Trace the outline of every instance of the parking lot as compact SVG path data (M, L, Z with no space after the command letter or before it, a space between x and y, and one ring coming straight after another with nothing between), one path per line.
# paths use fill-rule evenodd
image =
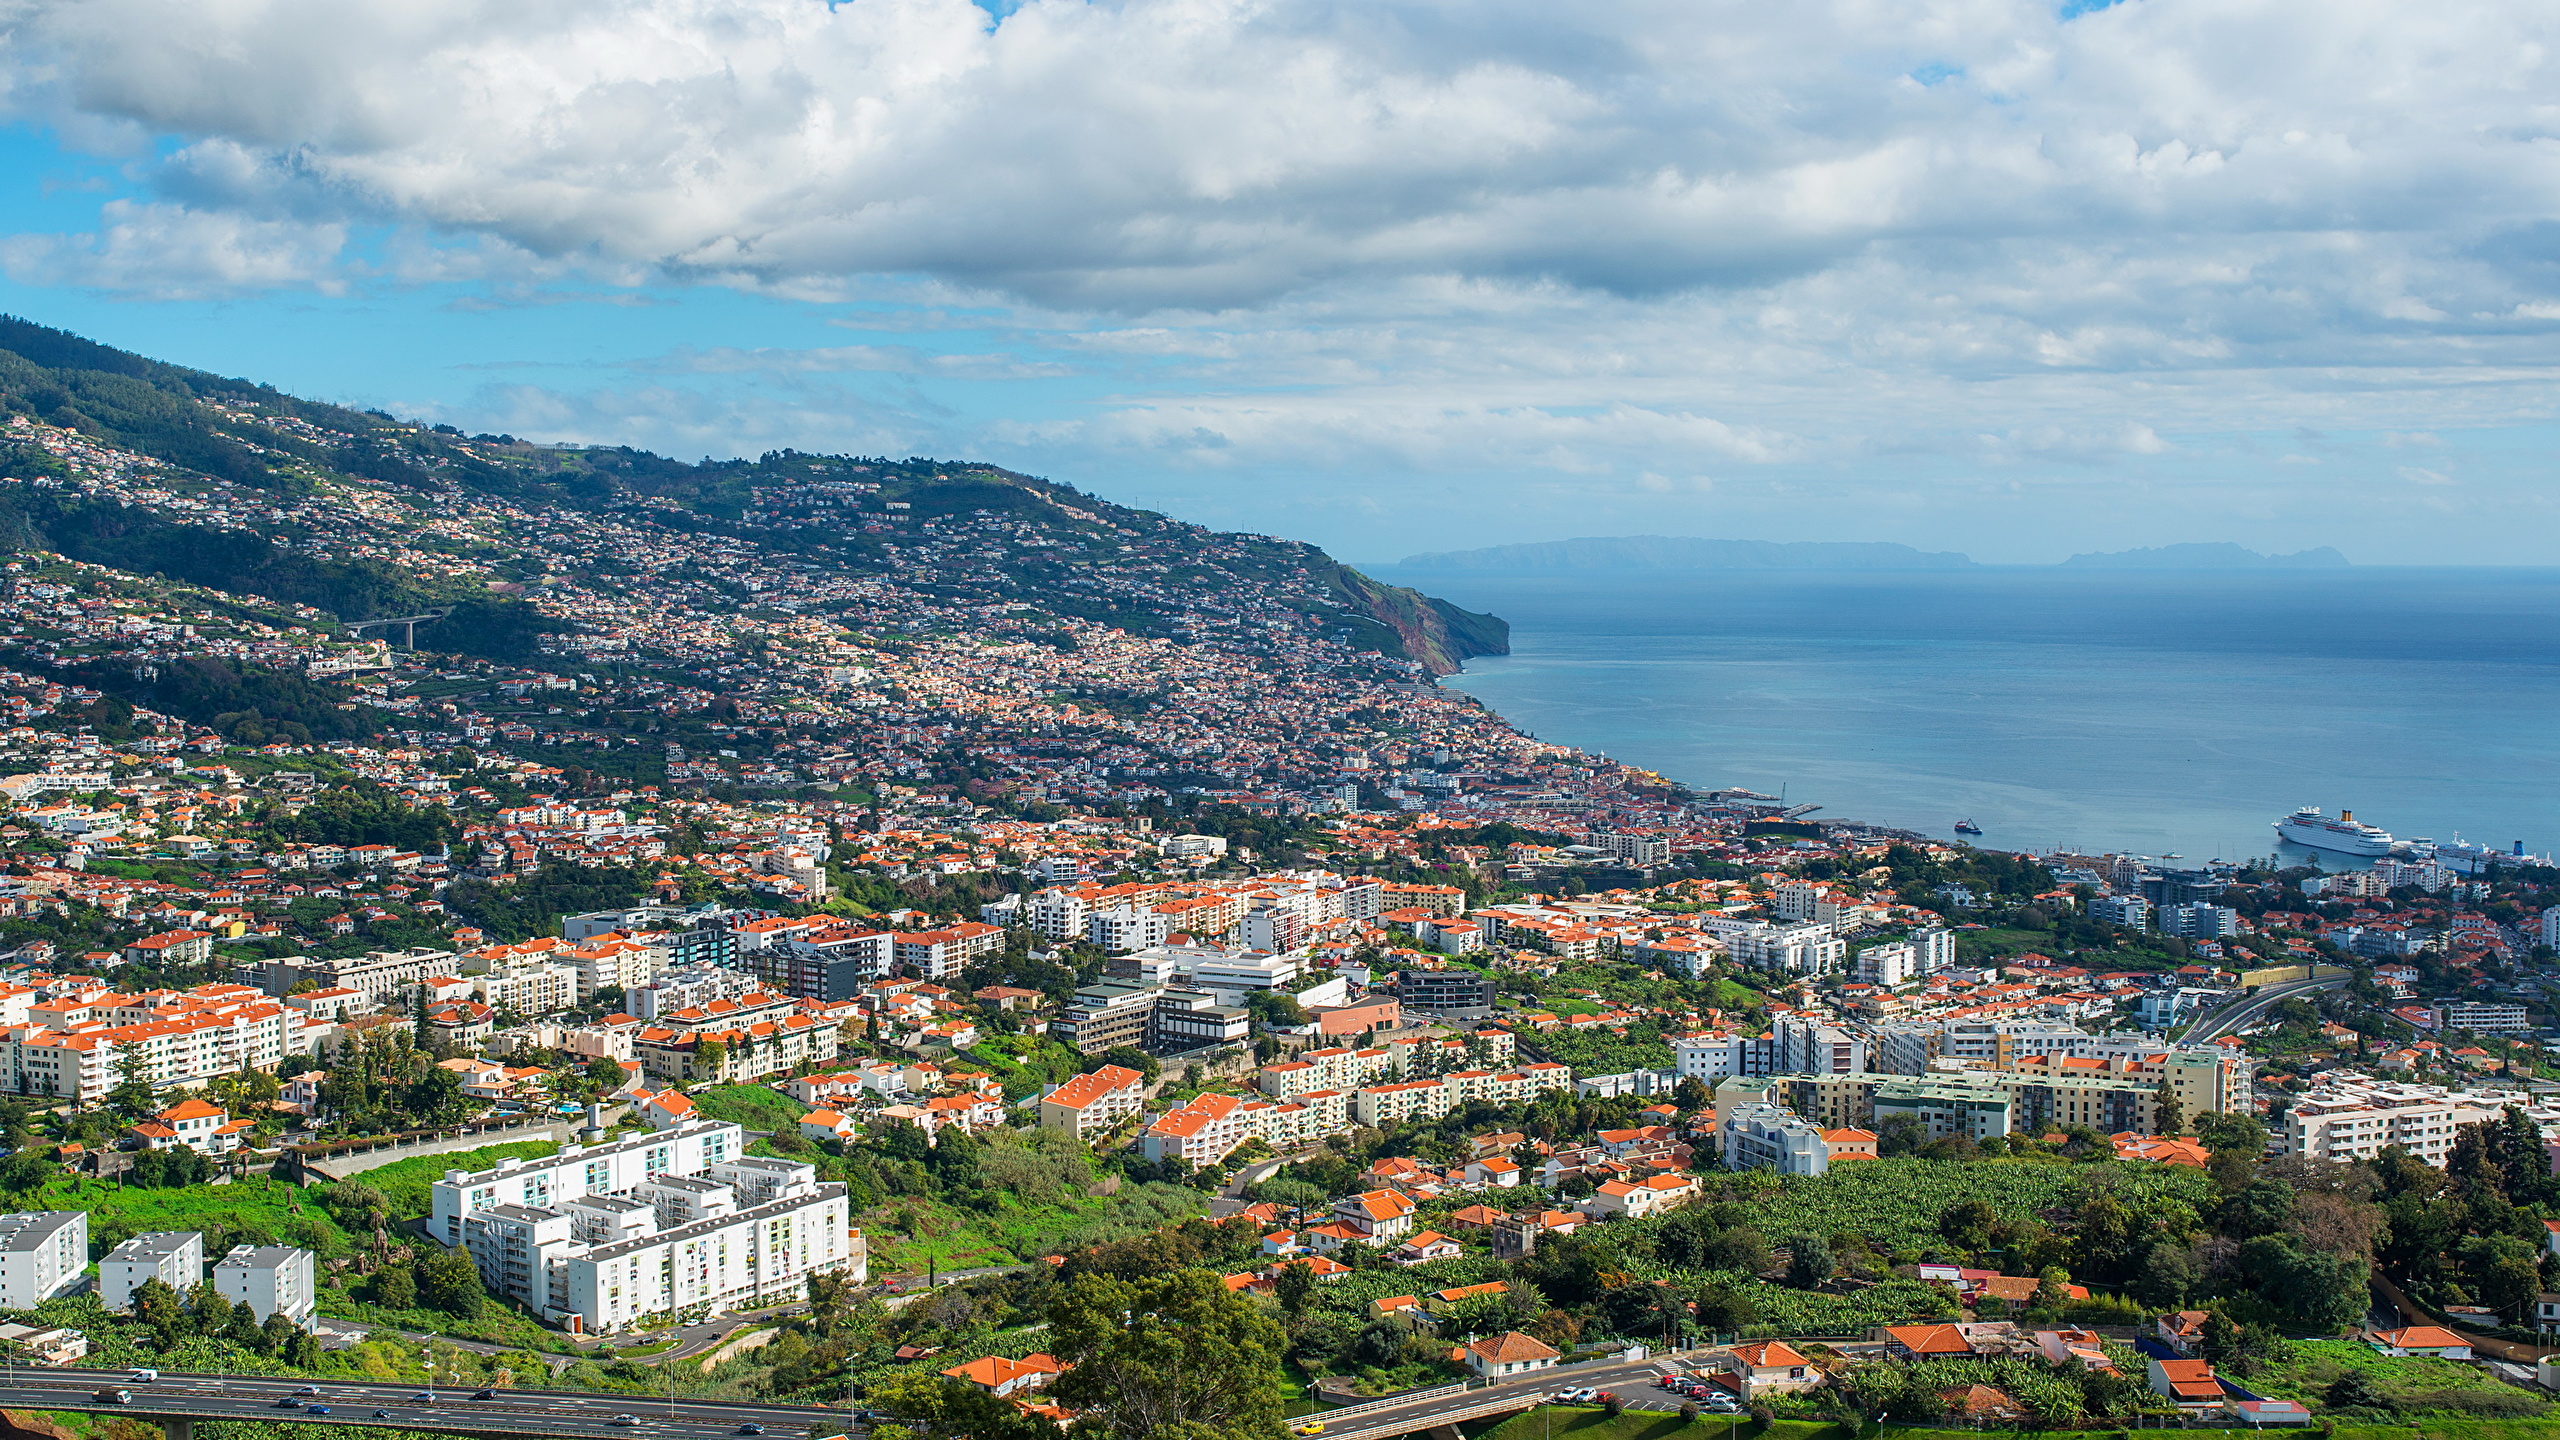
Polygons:
M1700 1384L1690 1392L1665 1388L1650 1380L1634 1386L1615 1390L1624 1409L1677 1413L1685 1404L1696 1402L1700 1407L1703 1419L1729 1415L1740 1418L1747 1408L1725 1391ZM1555 1404L1600 1404L1599 1398L1582 1398L1589 1392L1578 1390L1558 1391ZM1657 1378L1677 1373L1665 1366L1654 1370ZM1724 1397L1721 1404L1707 1398L1710 1394Z

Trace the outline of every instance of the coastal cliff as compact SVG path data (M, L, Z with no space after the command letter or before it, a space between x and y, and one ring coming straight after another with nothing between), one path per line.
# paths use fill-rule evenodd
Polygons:
M1412 589L1380 582L1335 561L1332 582L1342 596L1391 635L1395 643L1378 647L1420 663L1439 676L1459 671L1468 657L1509 654L1509 624L1498 616L1470 611Z

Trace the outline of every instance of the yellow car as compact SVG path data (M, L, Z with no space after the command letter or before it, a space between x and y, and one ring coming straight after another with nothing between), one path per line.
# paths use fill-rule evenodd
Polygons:
M1311 1421L1292 1427L1292 1434L1299 1436L1315 1436L1323 1434L1326 1427L1322 1421Z

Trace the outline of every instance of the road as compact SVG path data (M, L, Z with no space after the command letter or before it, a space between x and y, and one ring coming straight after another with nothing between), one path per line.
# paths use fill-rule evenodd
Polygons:
M1604 1361L1561 1367L1459 1393L1433 1393L1406 1404L1380 1406L1347 1414L1319 1412L1302 1418L1325 1421L1324 1440L1382 1440L1505 1411L1529 1408L1545 1396L1566 1389L1589 1387L1614 1390L1629 1404L1657 1399L1662 1393L1651 1388L1658 1377L1682 1366L1676 1358L1668 1356L1642 1362Z
M437 1389L434 1403L413 1399L426 1388L415 1382L396 1384L165 1374L158 1383L133 1384L125 1371L19 1369L0 1383L0 1407L126 1415L139 1419L304 1419L311 1405L327 1405L326 1422L489 1436L653 1437L657 1440L711 1440L739 1435L744 1424L759 1424L777 1440L841 1432L846 1412L807 1406L766 1405L534 1390L502 1390L490 1401L471 1401L472 1389ZM319 1391L301 1408L279 1406L278 1401L304 1385ZM119 1388L130 1391L129 1403L98 1401L93 1392ZM630 1416L632 1425L611 1424L616 1415Z
M2283 1000L2311 994L2321 990L2342 988L2351 977L2340 976L2291 982L2261 988L2257 994L2228 1004L2190 1026L2182 1040L2189 1044L2204 1044L2229 1034Z

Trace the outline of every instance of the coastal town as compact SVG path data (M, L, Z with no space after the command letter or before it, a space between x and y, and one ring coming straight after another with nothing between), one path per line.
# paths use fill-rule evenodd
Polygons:
M0 1188L0 1309L49 1362L423 1378L825 1403L873 1435L1134 1433L1126 1313L1232 1326L1256 1407L1231 1433L1317 1435L1387 1398L1473 1381L1530 1409L1983 1425L2278 1424L2543 1415L2560 1317L2560 874L2528 857L2392 855L2361 865L1976 850L1739 789L1705 790L1521 732L1436 677L1500 644L1500 622L1361 578L1306 545L1213 532L986 467L796 454L713 468L426 429L207 383L196 400L223 461L17 399L0 438L18 543L0 567Z

